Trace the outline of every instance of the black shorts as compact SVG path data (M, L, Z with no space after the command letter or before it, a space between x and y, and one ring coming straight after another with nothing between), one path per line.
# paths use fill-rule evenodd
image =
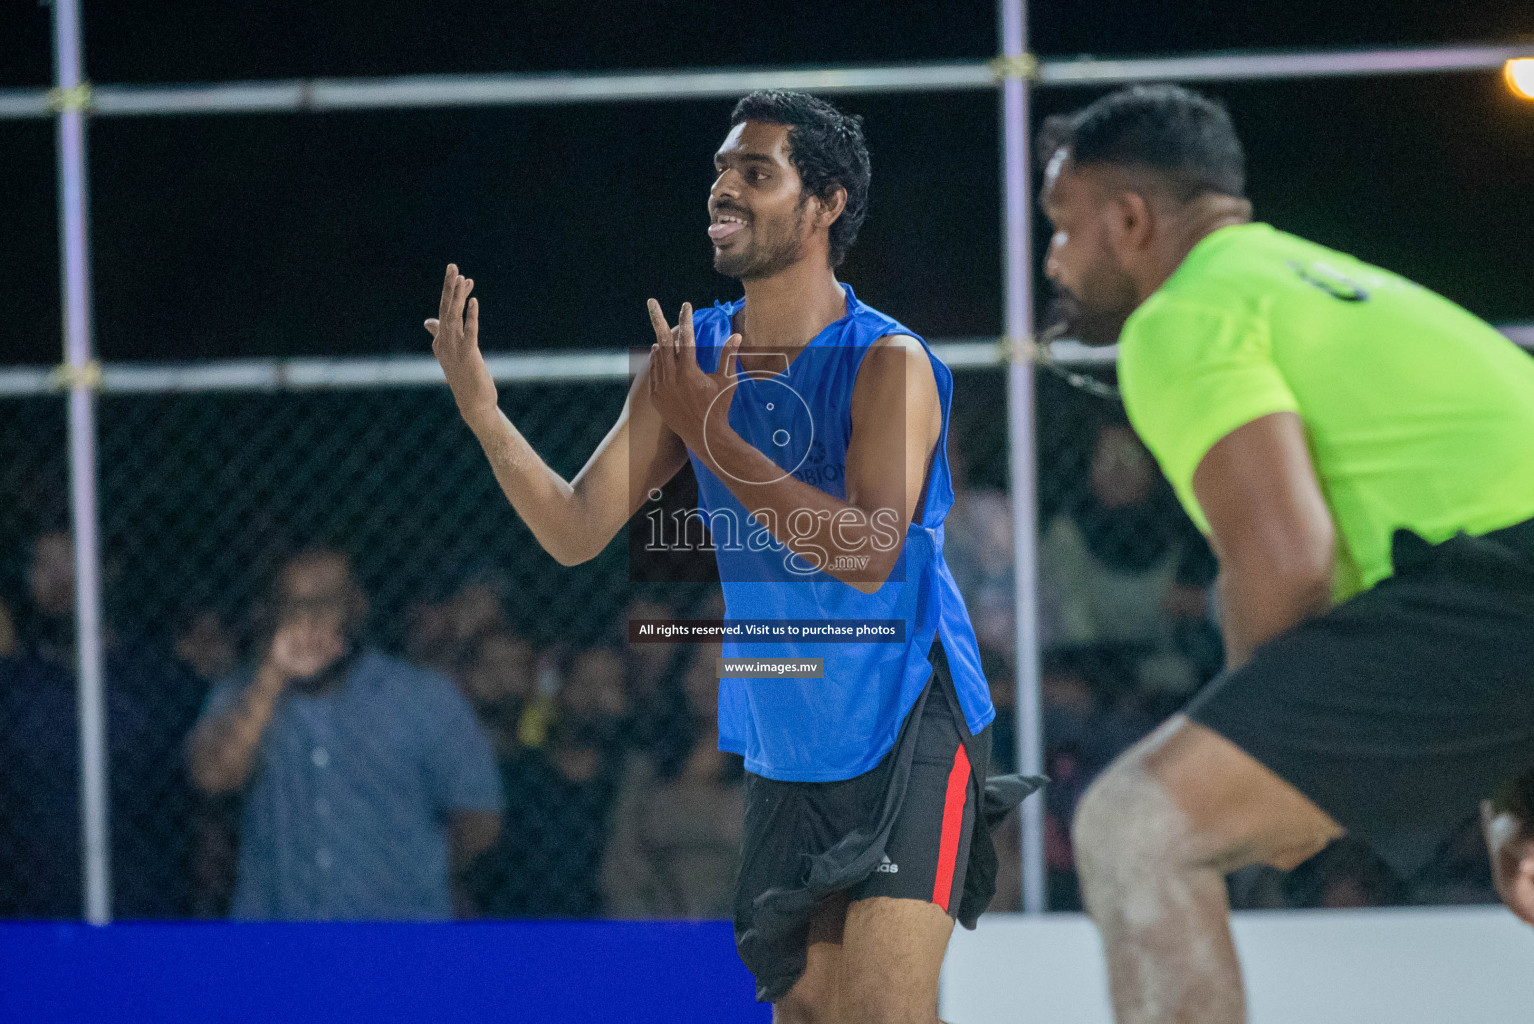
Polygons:
M1230 739L1294 786L1351 833L1368 841L1403 879L1410 879L1504 780L1534 765L1534 520L1478 537L1461 534L1436 546L1405 530L1396 531L1392 548L1394 576L1262 646L1246 665L1211 682L1186 710L1190 717Z
M788 992L805 970L809 918L819 902L841 891L852 901L881 895L935 902L970 928L994 892L995 857L986 815L981 813L990 752L990 726L970 736L939 642L928 657L935 665L931 679L903 724L894 746L872 770L848 780L831 782L785 782L747 773L745 788L745 831L734 905L735 935L740 956L756 977L758 1001L776 1001Z

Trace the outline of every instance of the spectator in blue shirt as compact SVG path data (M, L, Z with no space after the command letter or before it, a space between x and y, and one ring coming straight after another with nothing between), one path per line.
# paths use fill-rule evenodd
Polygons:
M206 794L243 791L243 808L233 917L273 919L442 919L453 914L451 878L494 839L499 830L502 796L491 747L463 696L446 679L357 644L367 603L343 554L315 548L291 558L280 571L270 629L258 664L217 686L187 744L191 779Z
M59 529L42 534L29 545L25 577L27 600L16 609L15 634L0 652L0 917L78 918L83 907L80 847L78 701L75 661L75 579L72 535ZM176 754L197 713L204 688L196 677L155 645L110 623L104 633L105 699L113 916L120 919L182 917L191 909L186 878L190 848L192 798Z

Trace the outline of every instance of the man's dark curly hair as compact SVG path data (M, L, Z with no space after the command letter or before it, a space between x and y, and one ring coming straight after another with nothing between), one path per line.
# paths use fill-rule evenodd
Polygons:
M1047 118L1038 136L1038 154L1045 163L1064 146L1078 166L1102 164L1145 167L1160 173L1178 201L1185 202L1210 192L1245 198L1245 156L1228 112L1221 104L1177 85L1136 85L1118 90L1069 115L1057 115Z
M856 238L867 211L871 167L860 116L845 114L826 101L807 94L780 90L760 90L741 98L731 114L731 127L749 120L789 127L790 159L802 179L804 193L828 200L839 186L847 192L847 201L842 213L829 229L829 262L832 267L839 266Z

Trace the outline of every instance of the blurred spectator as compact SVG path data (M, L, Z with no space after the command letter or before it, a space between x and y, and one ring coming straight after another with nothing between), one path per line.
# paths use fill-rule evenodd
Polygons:
M1080 910L1074 867L1074 856L1070 828L1076 806L1089 784L1116 756L1152 730L1155 721L1141 712L1128 691L1129 681L1124 677L1125 653L1112 645L1089 645L1046 652L1041 668L1041 681L1046 774L1053 780L1044 792L1046 856L1051 910Z
M1073 743L1049 744L1046 751L1045 772L1052 781L1045 791L1044 835L1047 888L1050 911L1078 911L1083 910L1076 871L1071 828L1075 808L1093 777L1086 767L1079 748Z
M190 826L190 874L188 880L192 915L199 918L220 918L228 915L236 881L240 800L235 792L213 795L197 793L193 805ZM194 611L186 617L176 635L173 649L177 658L199 677L206 689L233 674L239 663L239 641L223 615L211 609Z
M64 530L38 536L31 546L26 569L27 602L19 615L11 658L0 659L0 901L0 915L16 917L79 917L83 908L79 797L79 746L74 617L75 587L72 536ZM139 639L108 628L103 637L114 915L120 918L183 916L191 909L186 881L189 858L191 797L175 755L195 716L202 689L192 674Z
M205 793L244 792L233 916L245 918L312 919L361 918L446 918L452 915L451 874L492 842L499 828L501 799L491 747L464 698L446 679L358 644L367 603L343 554L314 548L290 559L279 573L259 662L217 686L187 745L190 776Z
M1284 872L1264 864L1252 864L1227 876L1228 899L1232 910L1286 909L1290 906L1284 890Z
M668 762L685 756L693 744L693 719L683 682L691 654L691 645L674 642L627 643L627 620L668 620L678 617L678 610L670 604L638 596L629 605L620 626L623 635L618 641L625 654L630 712L624 742ZM722 591L714 587L690 616L703 619L723 619L725 615Z
M0 659L10 658L16 653L17 639L15 617L11 610L11 606L4 600L0 598Z
M996 716L992 724L992 747L990 774L997 775L1015 772L1017 762L1016 695L1015 680L1010 670L998 655L982 653L982 668L989 683ZM1018 811L1014 810L999 825L992 828L992 836L997 856L996 890L988 909L992 911L1020 911L1022 907L1021 849Z
M1353 908L1400 905L1405 900L1406 888L1380 857L1363 841L1344 835L1284 877L1283 886L1289 905L1297 907Z
M407 613L406 655L413 662L450 676L457 675L476 654L479 640L486 635L507 629L502 601L504 582L493 568L477 566L459 574L457 587L442 601L416 603Z
M990 772L993 776L1017 771L1016 690L1015 678L1010 668L999 656L982 654L982 669L987 679L996 713L992 726L992 747Z
M1091 781L1117 755L1151 731L1155 721L1140 711L1124 672L1132 654L1115 645L1090 645L1046 651L1041 664L1041 681L1046 773L1052 781L1043 794L1045 805L1045 846L1050 910L1079 910L1070 827L1077 802ZM997 714L993 723L992 774L1013 771L1016 762L1015 683L1009 671L987 660L985 665ZM989 908L996 910L1021 910L1021 855L1016 814L993 831L998 855L997 892Z
M1147 652L1136 667L1142 686L1184 697L1219 668L1219 640L1208 620L1208 590L1217 568L1209 547L1178 506L1171 489L1127 423L1109 422L1099 425L1090 462L1089 484L1070 505L1047 524L1040 539L1040 575L1048 584L1040 621L1053 625L1053 632L1041 630L1044 645L1114 642L1143 645Z
M1013 566L1013 526L1010 496L1002 490L971 487L967 480L966 444L951 428L949 436L948 456L955 499L945 520L945 558L970 615L982 653L998 657L1010 664L1014 657L1015 629Z
M210 686L227 677L236 669L238 661L238 641L233 631L217 611L202 610L192 613L176 636L174 651L177 658Z
M581 652L571 659L555 700L555 715L543 746L524 745L500 760L500 773L507 796L507 824L498 840L470 869L465 889L481 912L494 917L588 917L603 913L600 871L613 806L621 777L622 737L626 709L623 659L615 648L603 647Z
M19 652L24 656L72 670L75 664L75 578L72 534L59 530L42 534L33 541L27 562L26 579L29 603L23 606L18 629Z
M473 656L457 677L461 688L475 710L492 741L498 760L514 757L523 743L521 727L525 713L537 695L535 652L530 644L504 630L497 629L478 638Z
M1410 903L1421 905L1495 904L1500 902L1493 885L1490 864L1480 822L1477 816L1468 822L1410 883Z
M1156 721L1141 711L1125 672L1136 650L1106 643L1047 650L1041 662L1041 681L1044 729L1046 746L1073 749L1089 781L1123 751L1151 731Z
M1076 804L1092 780L1113 758L1152 730L1155 721L1140 711L1126 673L1134 650L1106 644L1050 650L1042 658L1041 681L1046 774L1053 780L1045 790L1045 845L1050 910L1079 910L1070 827ZM994 775L1016 770L1015 681L1006 668L986 658L984 663L997 713L993 722L992 771ZM993 831L998 855L997 892L990 906L993 910L1021 910L1021 855L1016 814Z
M743 761L739 756L718 750L717 696L719 644L690 646L691 662L684 679L693 742L683 757L666 759L638 750L629 755L602 872L608 915L629 918L730 918L734 877L743 828Z

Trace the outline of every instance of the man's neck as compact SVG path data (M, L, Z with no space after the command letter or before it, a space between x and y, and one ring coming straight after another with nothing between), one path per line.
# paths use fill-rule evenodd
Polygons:
M1173 274L1199 242L1222 228L1251 222L1252 208L1250 201L1230 196L1212 194L1195 199L1171 226L1163 252L1164 256L1146 278L1138 282L1142 302L1158 289Z
M788 352L790 359L829 325L848 314L846 297L831 268L821 260L802 260L774 276L744 281L745 304L736 321L736 328L742 335L742 356L764 351Z

